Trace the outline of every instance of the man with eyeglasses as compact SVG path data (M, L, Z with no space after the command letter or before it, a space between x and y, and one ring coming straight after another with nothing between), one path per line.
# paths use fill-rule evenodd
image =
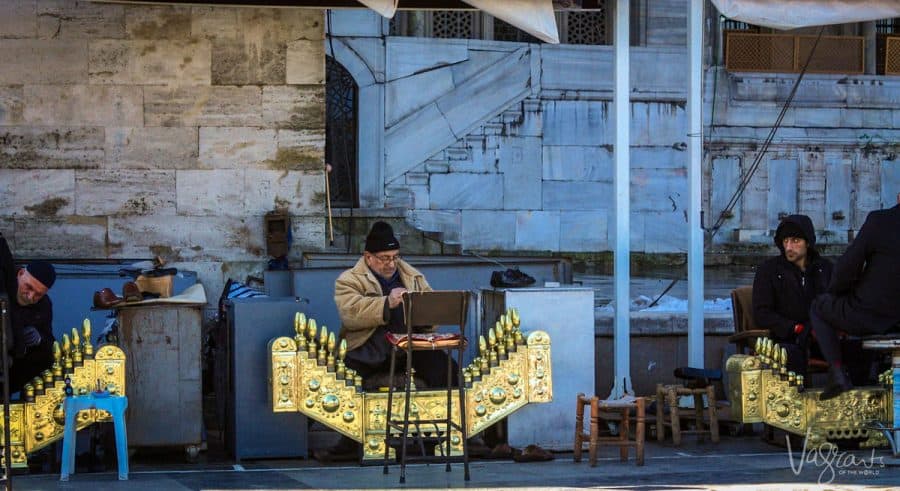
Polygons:
M432 290L422 273L401 259L399 242L391 226L383 221L376 221L366 238L364 253L355 266L340 275L335 284L335 300L342 323L340 337L346 340L348 349L344 361L346 366L354 370L362 377L364 390L375 390L388 384L391 348L385 337L385 332L406 333L402 304L402 294L407 291L414 292ZM421 388L443 386L447 379L447 360L443 351L417 351L413 360L416 385ZM314 452L319 461L352 460L358 451L358 444L349 438L343 438L334 448ZM401 377L395 377L395 386L400 387L403 382Z

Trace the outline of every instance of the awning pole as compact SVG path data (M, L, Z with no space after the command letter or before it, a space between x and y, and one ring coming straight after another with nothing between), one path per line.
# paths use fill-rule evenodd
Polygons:
M617 398L628 392L632 392L630 373L630 319L629 315L630 297L629 287L630 279L630 95L630 31L630 0L617 0L616 4L614 30L614 62L615 82L613 101L615 118L614 173L615 205L612 212L615 218L614 279L615 316L614 323L614 371L615 379L611 396Z
M703 92L702 81L702 46L703 0L690 0L688 22L689 37L688 56L690 68L687 99L688 113L688 169L689 203L688 226L689 230L688 261L688 363L690 367L704 368L704 317L703 313L704 281L703 233L701 216L702 143L702 121L701 117Z

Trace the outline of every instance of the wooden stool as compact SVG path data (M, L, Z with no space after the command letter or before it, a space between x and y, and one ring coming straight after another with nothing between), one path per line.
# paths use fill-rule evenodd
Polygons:
M620 450L620 457L622 461L628 461L628 447L636 447L636 464L641 467L644 463L645 415L645 398L641 397L618 400L601 400L597 397L586 398L584 393L579 393L577 397L575 438L574 445L574 462L580 462L585 441L589 442L589 462L591 467L596 466L597 454L597 448L602 445L618 446ZM600 429L601 412L613 412L621 415L619 436L599 437ZM589 404L591 409L590 434L584 434L584 409ZM635 409L636 423L634 440L629 440L630 426L630 409Z
M681 441L681 434L686 433L698 434L701 442L704 434L709 434L713 443L719 443L719 431L716 410L715 388L711 385L695 388L691 388L680 385L667 385L657 384L656 424L657 440L663 442L665 434L665 426L671 427L674 445L679 445ZM678 406L679 398L684 395L694 396L694 410L693 415L688 414L682 415ZM681 430L681 416L693 417L696 426L696 430ZM707 395L708 407L709 428L704 430L703 395ZM664 407L667 403L671 413L668 421L664 415Z

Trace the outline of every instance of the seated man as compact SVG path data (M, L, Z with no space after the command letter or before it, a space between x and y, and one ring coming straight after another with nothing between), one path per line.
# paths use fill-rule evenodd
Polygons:
M352 268L343 272L335 282L335 300L342 323L339 337L346 340L348 350L344 359L346 367L353 369L362 377L364 390L375 390L388 384L391 352L392 348L385 337L385 332L406 333L401 294L407 291L428 291L432 290L422 273L400 259L399 242L389 224L379 221L374 223L366 239L364 254ZM447 386L447 360L444 351L417 351L412 358L417 388ZM346 436L336 446L328 450L315 452L315 457L321 461L354 459L358 451L358 444ZM394 387L402 387L405 359L400 352L397 360ZM452 365L453 384L456 384L456 361Z
M406 333L402 303L402 294L407 291L432 291L431 287L421 273L400 258L399 243L390 225L381 221L374 223L367 237L363 256L354 267L342 273L335 282L335 299L342 322L340 337L347 340L348 350L344 361L346 366L355 370L364 379L364 390L372 390L387 385L386 375L389 371L391 347L385 337L385 332ZM422 351L415 354L413 364L416 376L425 387L446 386L447 376L446 354L441 351ZM398 357L398 374L402 372L404 358Z
M50 367L53 361L52 347L55 340L52 331L52 304L46 292L54 285L56 274L52 265L44 261L34 261L22 268L16 268L5 237L0 234L0 291L9 294L9 320L7 346L13 357L9 375L11 393L20 391L24 385Z
M817 298L813 303L810 314L811 324L825 358L830 364L828 384L820 397L821 401L830 399L850 389L852 385L845 369L837 332L840 330L852 335L883 334L900 322L900 194L897 195L897 206L888 209L872 211L867 217L857 236L837 262L828 292Z
M819 294L824 293L831 278L832 264L826 259L820 256L815 247L816 238L812 222L807 215L790 215L781 221L776 231L774 242L780 251L779 256L771 258L762 263L757 270L753 286L753 317L757 327L770 330L773 339L788 349L788 369L805 376L808 356L807 350L809 308L814 298Z

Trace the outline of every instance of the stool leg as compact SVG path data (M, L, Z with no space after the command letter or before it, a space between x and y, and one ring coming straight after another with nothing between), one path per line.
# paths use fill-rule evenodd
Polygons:
M656 413L656 434L658 442L663 442L665 435L664 412L664 407L666 402L665 393L661 384L657 384Z
M693 391L694 407L694 416L698 438L698 442L703 442L706 430L704 425L703 410L703 395L696 390Z
M674 446L680 445L681 441L680 416L680 412L678 404L678 395L676 389L670 388L668 390L666 398L670 407L670 419Z
M583 392L577 395L576 408L575 437L573 447L573 458L574 462L580 462L582 457L584 432L584 409L585 401Z
M628 446L627 444L630 433L629 408L626 407L621 410L622 416L622 423L620 426L619 436L620 442L620 460L624 462L628 460Z
M118 480L128 480L129 468L129 459L127 441L127 432L124 414L124 407L119 411L115 411L113 415L118 465Z
M599 421L600 423L598 398L596 396L591 398L591 424L589 450L589 462L591 467L595 467L596 465L598 447L599 433Z
M716 404L714 387L711 385L707 387L707 392L708 408L709 420L711 439L713 443L719 443L719 428L718 424Z
M63 438L62 458L60 476L60 481L69 481L69 474L74 474L75 470L75 454L76 432L76 421L77 411L70 407L65 413L65 418Z
M645 429L645 399L643 397L637 398L636 405L636 428L635 433L636 459L636 463L639 467L644 465L644 451Z

